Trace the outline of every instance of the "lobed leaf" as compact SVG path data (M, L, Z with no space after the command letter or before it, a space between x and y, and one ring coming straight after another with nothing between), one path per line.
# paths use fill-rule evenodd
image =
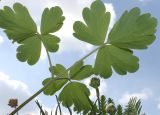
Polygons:
M53 95L58 91L66 84L68 80L66 79L61 79L59 80L54 81L49 87L48 87L43 91L45 95ZM53 67L49 69L56 75L58 75L63 73L64 74L56 77L54 78L62 77L66 77L67 79L68 75L68 72L67 72L65 67L63 65L57 64L55 65L57 66L53 66ZM55 79L53 78L49 78L45 79L42 83L43 85L47 84L50 80Z
M140 11L140 9L138 8L133 8L133 9L128 12L129 11L125 11L121 17L114 26L109 34L109 43L121 48L141 49L143 49L147 48L147 46L151 44L155 39L156 38L154 34L155 34L156 30L157 22L156 18L152 17L151 16L149 13L143 14L141 16Z
M110 77L112 74L112 67L118 74L123 75L127 74L127 72L135 72L139 67L138 61L139 61L137 57L132 54L132 52L116 47L112 45L107 45L105 46L98 51L97 55L94 70L95 68L95 73L96 75L100 75L101 77L106 78Z
M26 7L25 8L22 4L18 3L15 3L13 6L13 11L10 7L6 6L5 6L3 10L0 10L0 27L3 28L9 39L19 43L24 40L26 39L34 36L37 30L36 24L35 23L31 17Z
M23 62L27 61L28 64L31 65L35 64L39 59L41 50L41 43L40 39L37 38L37 36L33 36L35 37L31 37L27 39L20 43L22 44L17 48L17 56L18 60L22 61Z
M90 94L89 90L84 84L77 82L71 82L67 84L63 89L59 95L59 99L62 103L63 106L68 107L72 107L70 106L74 105L76 111L79 112L83 111L87 111L91 109L90 103L88 99L88 97Z
M46 34L52 33L57 31L62 27L63 23L63 22L65 18L63 15L62 17L63 13L60 7L56 6L57 7L47 8L45 9L42 15L41 24L41 34L45 35Z
M70 78L74 80L82 80L86 78L91 76L94 72L92 66L90 65L84 65L83 61L82 61L75 63L71 69L69 73Z
M102 1L98 0L94 1L96 2L93 2L90 8L84 8L83 13L83 18L86 24L82 23L84 22L76 21L73 26L74 31L73 35L80 40L81 40L94 45L102 45L104 43L110 20L110 13L106 11L105 7Z
M49 34L47 35L42 35L43 44L44 44L46 49L50 52L56 52L59 48L59 44L57 44L61 41L60 40L57 36Z

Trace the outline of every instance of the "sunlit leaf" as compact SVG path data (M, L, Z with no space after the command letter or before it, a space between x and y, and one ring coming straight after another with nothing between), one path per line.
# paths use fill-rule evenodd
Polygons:
M109 43L122 48L140 49L148 48L146 47L151 44L155 39L156 38L154 34L155 34L156 30L157 22L157 20L148 13L144 14L140 14L140 12L139 8L133 8L133 9L128 12L129 11L125 11L121 17L114 26L109 35Z
M96 58L95 67L94 66L95 72L96 74L102 76L100 77L106 78L110 77L112 74L112 67L118 74L123 75L127 74L127 72L131 72L131 73L136 71L139 68L138 59L136 56L132 55L132 52L122 49L119 48L111 45L106 45L108 46L105 46L99 50Z
M32 65L36 63L39 59L41 51L41 41L35 36L30 38L29 38L25 40L22 42L21 41L21 45L17 48L17 57L20 61L25 62L26 60L28 64Z
M87 111L91 109L90 103L89 103L87 95L88 97L90 94L89 90L84 84L76 82L72 82L68 84L64 87L59 96L59 100L61 101L63 106L67 107L71 107L73 104L75 108L76 108L77 112L83 111Z
M45 95L53 95L59 90L67 83L67 79L60 79L61 80L57 80L55 81L48 87L43 91ZM63 72L63 75L55 77L56 78L62 77L66 77L67 78L68 76L68 74L65 67L63 65L57 64L55 65L57 66L53 66L53 67L49 69L53 69L50 71L54 71L52 72L56 75L62 74ZM47 83L51 80L52 80L52 78L48 78L46 79L41 83L44 85Z
M63 15L62 17L63 13L60 7L56 6L57 7L47 8L45 9L42 15L41 26L41 32L44 36L44 34L52 33L57 31L62 27L64 19L65 19Z
M87 42L94 45L100 45L104 43L110 20L110 13L106 11L105 7L102 1L98 0L94 1L96 2L93 2L90 8L84 8L83 13L83 18L85 22L85 25L83 22L77 21L75 22L73 27L74 31L74 33L73 35L80 40Z
M57 44L61 41L60 40L57 36L49 34L47 35L43 35L42 38L44 44L47 50L51 52L55 52L59 49L59 45Z
M5 6L3 10L0 10L0 27L3 28L9 39L10 39L16 42L20 42L26 39L34 36L37 30L36 24L35 23L31 17L26 7L25 7L19 3L15 3L13 6L13 11L10 7L6 6Z
M69 74L71 79L76 80L82 80L86 78L91 76L94 72L92 66L90 65L84 65L83 61L82 61L75 63L71 69Z

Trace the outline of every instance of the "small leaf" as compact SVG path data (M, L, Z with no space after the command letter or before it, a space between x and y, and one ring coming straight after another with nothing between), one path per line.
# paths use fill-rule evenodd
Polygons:
M65 79L60 79L62 80L57 80L55 81L48 87L43 91L45 95L49 95L52 96L53 95L63 87L67 82L67 80ZM41 83L44 85L48 83L52 78L48 78L46 79Z
M57 80L54 82L48 87L43 91L45 95L53 95L54 94L59 90L66 84L68 80L66 79L60 79L62 80ZM50 68L50 72L51 71L56 75L58 76L54 78L62 77L66 78L65 77L67 78L68 76L68 72L67 72L65 67L64 66L60 64L56 64L56 66L52 66L54 67ZM49 78L45 79L42 83L44 85L52 79L53 78ZM63 75L60 75L61 74Z
M13 11L10 7L6 6L5 6L3 10L0 10L0 27L3 28L9 39L19 43L24 40L26 39L34 36L37 30L36 24L35 23L31 17L26 7L25 8L22 4L18 3L15 3L13 6Z
M105 46L99 50L97 55L94 70L95 68L95 74L99 75L104 78L107 78L111 76L112 74L112 66L113 68L118 74L123 75L127 74L127 72L131 72L131 73L136 71L139 67L138 61L139 61L137 57L132 55L132 52L125 50L119 48L111 45L107 45Z
M93 69L91 65L84 65L83 61L81 61L76 63L75 63L71 69L69 75L71 79L76 80L82 80L86 78L91 76L94 72L93 73Z
M54 69L52 70L54 74L59 76L60 77L66 77L67 78L68 77L68 73L66 68L62 65L60 64L56 64L56 66L54 66L50 69Z
M57 31L62 27L64 19L65 19L63 15L62 17L63 13L60 7L56 6L57 7L53 7L49 9L47 8L45 9L42 15L41 26L41 34L46 35L44 34L52 33Z
M151 44L155 39L156 38L154 34L155 34L156 30L157 22L156 18L152 17L151 16L149 13L144 14L140 15L140 11L139 8L134 8L130 11L125 11L124 13L114 26L110 33L109 34L109 43L121 48L141 49L147 48L147 46Z
M84 22L76 21L73 26L74 31L73 35L80 40L87 42L94 45L100 45L104 43L110 20L110 13L106 11L105 7L102 1L98 0L94 1L96 2L93 2L90 9L88 8L84 8L83 13L83 18L86 24L82 23Z
M41 43L40 39L39 39L35 36L30 38L29 38L25 40L22 42L21 41L21 45L17 48L17 56L18 60L22 61L23 62L27 61L28 64L31 65L35 64L39 59L41 50Z
M90 110L91 109L90 102L89 103L88 98L90 94L89 90L84 84L76 82L72 82L68 84L64 87L59 96L59 100L61 101L63 106L67 107L71 107L73 104L74 106L75 107L77 112L86 111Z
M84 61L79 61L77 62L71 67L70 71L70 75L71 77L75 75L73 74L76 74L82 67L84 63L82 62Z
M82 80L86 78L91 76L94 72L92 66L90 65L86 65L84 66L76 73L71 77L71 79L76 80Z
M56 36L49 34L48 35L44 35L42 36L43 42L45 46L49 52L55 52L59 49L59 45L58 44L60 41L60 39Z

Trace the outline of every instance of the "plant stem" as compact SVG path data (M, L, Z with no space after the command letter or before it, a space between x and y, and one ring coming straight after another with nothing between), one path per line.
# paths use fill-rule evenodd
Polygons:
M45 48L47 55L48 60L49 62L50 68L53 66L50 55L49 56L49 52L46 46L46 45L43 40L40 34L37 32L37 35L38 37L42 42ZM51 71L51 75L53 79L54 77L54 75Z
M62 74L57 75L57 78L52 79L47 83L39 90L34 94L30 97L17 108L8 115L13 115L26 105L28 103L36 97L42 92L55 81L57 80L64 79L71 80L68 78L59 77L66 73L66 71L68 71L72 68L73 64L72 66L67 69L67 70L62 72ZM95 49L85 56L83 57L79 60L77 62L81 61L85 59L98 50L98 49L103 47L105 45L101 45L103 46L100 46Z
M99 109L100 111L100 95L99 88L96 88L96 92L98 103Z
M62 115L61 107L58 99L57 95L55 95L56 97L56 101L57 99L58 106L60 113L60 115Z

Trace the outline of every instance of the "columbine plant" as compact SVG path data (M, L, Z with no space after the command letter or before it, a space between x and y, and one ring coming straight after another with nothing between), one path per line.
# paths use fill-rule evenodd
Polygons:
M141 14L139 8L134 8L129 11L125 11L118 21L115 24L107 36L106 35L110 21L111 14L106 9L102 1L96 0L91 4L90 8L84 8L82 14L84 21L84 23L80 21L76 21L73 26L74 32L73 34L75 38L93 45L97 47L96 48L67 69L63 65L59 64L53 65L50 57L50 53L57 52L59 47L60 38L53 33L57 32L62 26L65 18L62 11L60 7L56 6L51 8L46 8L42 15L41 22L40 33L38 33L36 24L31 17L26 7L19 3L15 3L12 10L10 7L6 6L0 12L0 27L3 28L9 39L14 43L14 42L18 43L17 54L17 59L22 62L26 62L30 65L36 64L39 59L41 51L41 44L43 44L45 48L48 58L50 67L51 77L45 79L42 83L45 86L42 88L13 111L9 115L13 115L29 102L42 92L46 95L53 96L57 91L61 90L58 98L63 106L69 108L73 105L74 109L77 113L83 112L84 113L88 113L93 107L89 98L90 92L86 85L79 81L86 79L92 75L96 75L102 78L107 79L112 76L113 71L120 75L125 75L129 72L132 73L138 70L139 66L139 59L134 55L133 50L145 49L156 39L155 35L157 23L156 19L149 14L150 13ZM91 55L97 52L95 62L93 65L86 65L84 62L85 59Z

